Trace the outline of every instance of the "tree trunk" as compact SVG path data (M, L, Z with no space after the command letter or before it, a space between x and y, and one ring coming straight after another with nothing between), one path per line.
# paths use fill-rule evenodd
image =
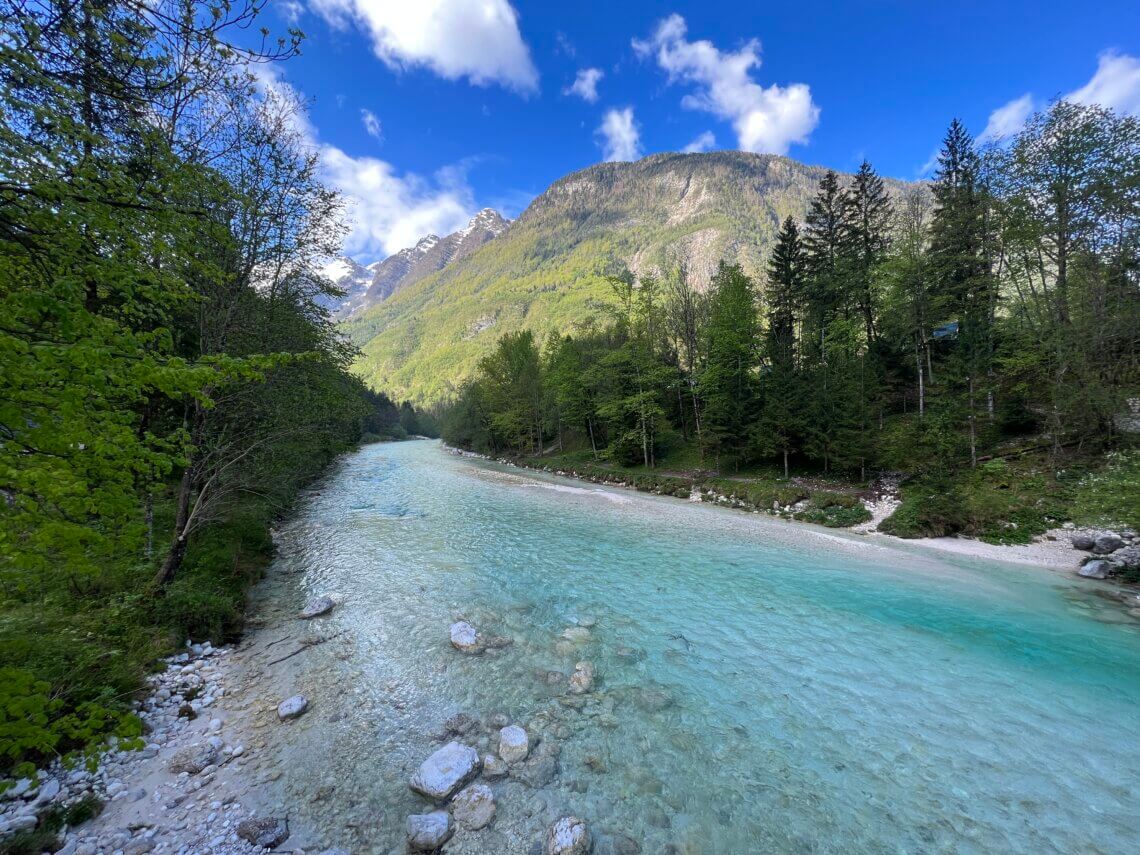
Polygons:
M190 466L184 470L180 483L176 501L175 521L170 549L155 579L155 583L160 587L164 587L172 581L181 567L186 548L186 529L189 518L190 499L192 490L192 478Z
M598 459L598 454L595 439L592 416L587 419L588 431L590 437L592 453L595 461Z
M970 433L971 468L975 468L977 464L976 439L975 407L974 394L974 380L972 376L968 378L968 397L969 413L968 417Z
M924 417L924 393L925 395L923 368L921 356L921 351L916 351L916 364L918 383L918 407L920 420Z
M787 446L783 450L783 456L784 474L785 480L789 480L789 456Z

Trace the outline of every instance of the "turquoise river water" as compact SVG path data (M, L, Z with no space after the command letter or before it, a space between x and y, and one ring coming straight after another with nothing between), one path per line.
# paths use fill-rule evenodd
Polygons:
M573 812L591 823L598 853L905 852L1123 853L1140 851L1140 626L1096 595L1094 587L1046 570L938 555L923 549L682 501L596 487L455 456L433 441L371 445L345 459L278 532L277 575L297 580L290 610L306 596L333 593L344 600L319 630L337 639L312 648L282 691L305 690L314 708L287 737L288 791L307 821L357 851L400 852L405 815L426 807L405 784L419 762L442 743L442 722L460 710L484 721L500 712L560 748L556 777L538 787L511 778L495 784L498 816L488 830L458 833L445 853L528 853L551 818ZM448 626L458 616L515 644L492 654L465 657L448 644ZM568 675L584 659L597 666L596 691L576 701L553 672ZM474 744L494 746L482 729L466 736Z

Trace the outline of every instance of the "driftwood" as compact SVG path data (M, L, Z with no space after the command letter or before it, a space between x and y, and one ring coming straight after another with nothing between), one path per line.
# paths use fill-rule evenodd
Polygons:
M280 663L301 653L312 647L336 638L343 634L343 632L338 632L333 635L321 638L318 638L307 641L303 640L300 642L301 646L296 650L284 656L271 661L267 663L267 667Z

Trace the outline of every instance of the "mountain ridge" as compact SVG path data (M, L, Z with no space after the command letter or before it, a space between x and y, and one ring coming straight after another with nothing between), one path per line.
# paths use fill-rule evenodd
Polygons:
M802 220L827 168L802 164L785 157L737 152L657 154L632 162L594 164L556 180L498 237L443 268L413 282L347 322L343 328L362 351L354 368L368 383L424 403L447 397L505 332L526 328L542 335L604 321L611 290L605 276L627 267L637 274L661 274L683 269L691 286L703 288L721 259L737 263L760 281L767 255L784 217ZM884 178L889 192L898 196L909 184Z

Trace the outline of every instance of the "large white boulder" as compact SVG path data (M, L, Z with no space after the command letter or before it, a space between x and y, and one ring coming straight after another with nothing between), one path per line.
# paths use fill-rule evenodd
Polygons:
M412 790L428 798L438 802L446 801L459 789L478 775L480 768L479 756L475 749L456 742L451 742L436 751L423 762L408 784Z

